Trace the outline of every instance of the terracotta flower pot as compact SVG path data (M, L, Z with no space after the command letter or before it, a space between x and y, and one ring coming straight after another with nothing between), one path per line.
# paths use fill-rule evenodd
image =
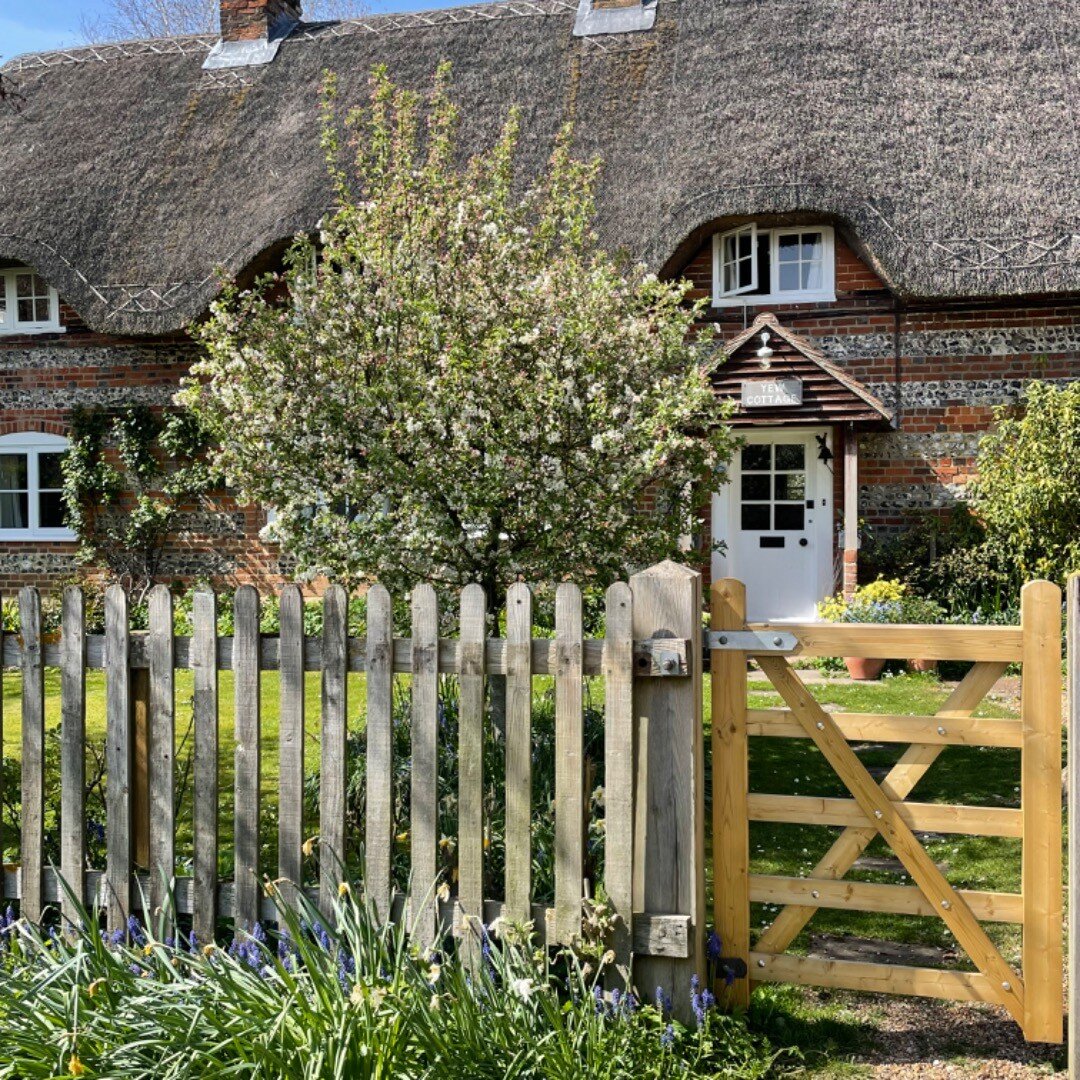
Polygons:
M908 667L911 672L922 673L929 673L937 670L938 664L937 660L916 659L908 660Z
M869 681L876 680L880 675L885 665L886 661L882 659L855 657L845 657L844 662L852 679L858 681Z

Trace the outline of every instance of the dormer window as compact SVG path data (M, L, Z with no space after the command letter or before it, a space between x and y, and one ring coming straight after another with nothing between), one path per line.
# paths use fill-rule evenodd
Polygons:
M0 268L0 333L18 334L55 333L62 331L59 318L59 298L57 293L43 278L28 267Z
M835 273L834 234L831 227L823 226L761 229L753 223L715 235L713 253L713 304L718 307L727 306L835 301Z

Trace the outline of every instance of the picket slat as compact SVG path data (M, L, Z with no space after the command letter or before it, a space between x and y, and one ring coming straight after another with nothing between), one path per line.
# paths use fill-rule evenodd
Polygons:
M605 889L617 921L612 943L618 965L630 965L633 942L633 770L634 763L632 594L627 583L616 583L608 589L606 600L605 697L605 768L604 801Z
M584 812L584 746L582 660L582 599L580 589L572 583L561 583L556 591L556 644L557 648L555 753L556 757L555 877L556 930L560 943L571 944L581 933L585 817Z
M204 944L213 941L217 921L219 816L219 716L217 652L217 597L211 592L199 589L193 599L193 627L192 650L194 693L193 700L194 737L193 804L194 859L193 864L193 930L198 941Z
M107 786L106 790L107 896L107 923L110 930L123 930L130 907L131 849L130 765L131 757L131 702L130 695L128 598L122 587L114 585L107 590L105 600L107 745L106 750Z
M278 873L284 901L293 901L294 886L303 884L303 841L304 759L305 742L304 605L302 592L297 585L288 585L282 591L280 598L280 677L278 848Z
M486 597L482 586L471 584L461 594L459 661L460 665L459 750L458 893L464 954L468 963L476 964L479 950L479 926L483 917L484 824L483 819L483 740L485 695L484 646L486 627Z
M366 891L377 917L386 921L390 914L393 831L392 806L392 697L393 690L392 649L393 634L391 597L384 587L376 585L370 589L367 599L367 725L366 872Z
M31 921L39 921L43 907L42 880L44 860L44 668L42 652L40 596L36 588L28 587L21 590L19 596L20 627L22 638L22 773L21 831L23 891L22 914Z
M234 825L236 930L250 931L259 919L259 899L261 891L259 850L260 844L259 832L261 805L261 718L259 653L260 600L257 590L252 585L243 585L236 592L234 604L235 766L235 814Z
M175 703L173 637L173 600L167 585L158 585L151 592L149 600L150 688L149 733L149 801L150 893L151 911L155 914L167 904L170 884L175 872Z
M430 947L436 940L436 909L438 821L438 693L437 649L438 645L438 604L435 590L429 584L417 585L412 594L412 630L413 642L410 821L411 875L410 926L422 947Z
M532 592L525 583L516 583L509 589L507 601L506 754L506 816L505 897L509 917L523 923L530 918L531 896L532 738L532 671L531 658L532 614Z
M86 857L85 784L85 716L86 712L85 643L85 604L83 591L75 585L64 589L62 601L61 628L61 837L61 875L78 894L82 887ZM62 913L68 925L75 926L80 917L72 898L65 892L61 904Z
M341 586L331 585L324 595L323 666L321 707L320 820L319 860L320 868L320 909L326 918L332 917L334 898L344 878L347 763L347 653L346 648L348 601L346 592Z

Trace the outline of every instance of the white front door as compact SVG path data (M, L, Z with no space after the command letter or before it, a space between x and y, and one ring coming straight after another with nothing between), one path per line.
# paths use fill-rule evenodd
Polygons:
M748 431L745 444L731 462L731 482L713 498L713 539L725 543L726 550L714 554L713 580L728 577L738 578L746 585L748 617L751 621L786 620L806 621L816 618L816 606L832 589L832 475L828 466L819 460L817 435L827 435L828 429L798 430L780 428Z

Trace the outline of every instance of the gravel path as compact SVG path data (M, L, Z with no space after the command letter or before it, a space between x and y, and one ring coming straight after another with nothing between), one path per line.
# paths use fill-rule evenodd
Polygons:
M1066 1077L1066 1059L1064 1047L1025 1043L1019 1029L1002 1010L988 1005L872 995L832 994L826 991L808 991L809 1000L843 1002L846 1022L865 1022L867 1050L856 1054L850 1063L858 1068L855 1075L885 1078L999 1078Z

